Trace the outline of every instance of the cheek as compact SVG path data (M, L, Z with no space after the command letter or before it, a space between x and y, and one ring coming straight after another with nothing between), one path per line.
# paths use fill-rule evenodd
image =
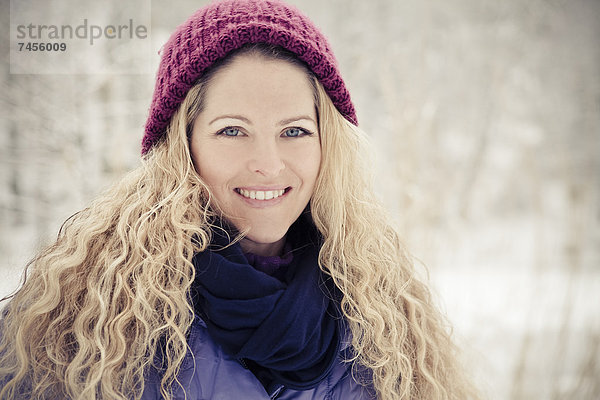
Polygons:
M202 146L192 143L191 149L193 161L196 171L204 182L215 192L227 182L228 178L228 171L230 171L232 166L230 157L223 158L220 152L213 149L209 146L204 144Z
M310 146L297 153L294 159L296 170L304 182L305 185L313 186L319 174L321 162L321 152L320 145L316 144L317 145Z
M316 180L319 174L321 165L321 153L319 148L319 151L315 152L312 159L310 159L309 165L310 171L309 173L311 174L313 181L313 185Z

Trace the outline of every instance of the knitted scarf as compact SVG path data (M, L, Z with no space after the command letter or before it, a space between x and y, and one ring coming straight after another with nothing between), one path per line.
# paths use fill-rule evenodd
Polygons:
M214 231L210 249L194 255L193 262L197 272L194 284L194 302L196 311L206 324L211 338L229 354L242 361L250 360L259 369L263 384L265 376L292 389L303 390L313 388L330 372L339 351L340 339L338 323L340 312L336 303L331 298L335 290L334 285L322 273L317 262L319 248L315 239L315 228L307 221L303 222L297 221L290 229L287 240L292 242L293 258L281 280L257 270L249 264L238 243L231 245L227 235Z

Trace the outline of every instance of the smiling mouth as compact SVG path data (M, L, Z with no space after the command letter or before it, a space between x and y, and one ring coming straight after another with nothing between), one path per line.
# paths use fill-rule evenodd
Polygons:
M288 187L284 189L269 190L265 191L255 190L248 190L240 188L234 189L237 193L246 198L254 200L271 200L282 196L291 190L291 187Z

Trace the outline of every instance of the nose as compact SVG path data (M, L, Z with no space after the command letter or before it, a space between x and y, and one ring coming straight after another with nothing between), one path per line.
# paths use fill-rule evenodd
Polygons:
M277 177L285 167L281 152L275 140L270 140L258 140L252 144L251 152L248 164L248 168L254 173L257 173L266 177Z

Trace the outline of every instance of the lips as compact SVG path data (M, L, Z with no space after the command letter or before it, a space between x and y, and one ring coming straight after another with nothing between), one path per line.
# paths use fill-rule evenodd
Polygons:
M241 188L236 188L235 191L242 196L249 199L263 201L272 200L284 195L286 193L292 188L288 187L284 189L260 190L253 190Z

